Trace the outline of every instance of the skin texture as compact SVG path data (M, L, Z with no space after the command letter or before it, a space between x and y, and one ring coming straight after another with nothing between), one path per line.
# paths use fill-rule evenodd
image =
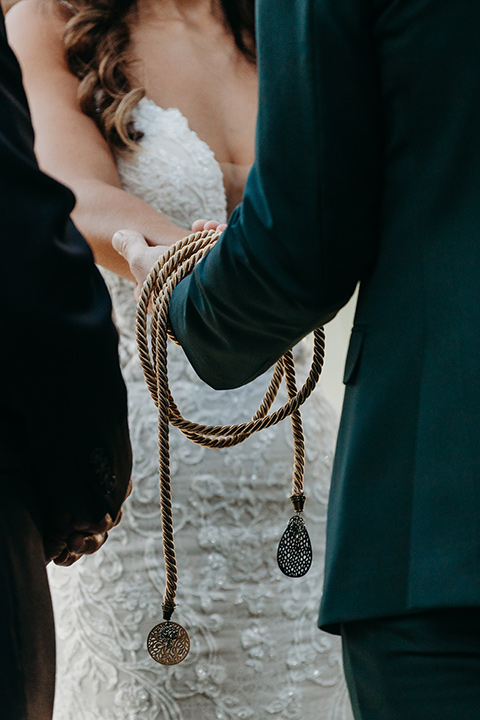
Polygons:
M110 149L92 120L81 112L76 98L78 82L70 73L63 58L62 39L65 22L51 2L45 3L40 0L23 0L9 12L7 20L9 39L21 65L36 133L36 151L42 168L71 188L78 198L73 218L93 249L96 262L132 280L127 264L112 248L111 236L123 226L142 233L149 245L168 246L184 236L185 232L146 204L122 190ZM211 147L223 171L229 213L240 200L247 175L254 157L254 140L257 100L256 69L236 48L217 10L204 0L154 2L150 0L139 0L137 11L132 17L131 41L133 84L145 87L147 96L162 107L177 107L188 119L190 127Z

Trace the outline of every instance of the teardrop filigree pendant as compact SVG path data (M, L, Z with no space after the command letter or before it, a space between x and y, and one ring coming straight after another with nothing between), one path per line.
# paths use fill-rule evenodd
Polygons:
M278 565L283 574L289 577L303 577L310 569L312 562L312 547L308 532L303 517L298 513L291 518L278 546L277 557Z
M167 620L156 625L150 632L147 641L147 649L152 658L157 662L164 665L174 665L179 663L187 657L190 649L190 639L186 630L181 625Z

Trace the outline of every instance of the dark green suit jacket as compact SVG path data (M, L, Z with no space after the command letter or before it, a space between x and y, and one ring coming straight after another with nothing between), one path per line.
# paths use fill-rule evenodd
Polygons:
M256 162L248 181L244 201L217 247L175 291L170 313L174 329L199 375L216 388L238 386L258 375L308 331L332 318L360 282L360 297L346 368L347 389L334 470L329 514L325 589L320 621L325 626L356 619L402 613L421 608L480 604L480 1L470 0L258 0L260 98Z

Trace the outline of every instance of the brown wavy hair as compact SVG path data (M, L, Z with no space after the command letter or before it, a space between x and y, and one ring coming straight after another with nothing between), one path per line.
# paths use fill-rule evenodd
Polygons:
M136 0L58 0L54 1L67 20L63 41L65 58L69 69L80 81L78 95L82 111L94 120L110 147L123 150L134 149L142 134L135 131L133 124L129 119L133 108L145 94L144 88L131 86L128 70L132 60L129 49L130 39L129 18L136 7ZM256 63L254 0L220 0L226 26L231 33L237 47L250 62Z

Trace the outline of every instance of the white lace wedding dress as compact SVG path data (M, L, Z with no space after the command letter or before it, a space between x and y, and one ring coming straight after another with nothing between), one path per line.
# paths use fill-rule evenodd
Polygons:
M134 489L122 521L101 551L69 568L49 567L58 639L58 669L54 720L345 720L351 717L342 674L339 642L316 628L316 616L321 592L325 513L337 419L318 388L303 410L306 435L306 518L314 551L313 569L302 580L283 577L276 564L277 544L293 512L289 500L293 455L289 420L230 450L207 450L192 444L176 431L171 431L174 517L179 579L175 619L187 628L191 638L191 653L182 664L169 668L156 664L146 652L146 639L151 627L161 620L164 579L157 471L156 411L145 384L137 358L134 331L135 303L130 282L105 272L121 337L121 359L129 393L130 423L134 453ZM144 133L138 153L117 162L124 187L185 228L198 216L226 220L226 202L221 170L211 150L189 128L187 121L177 109L164 110L145 98L134 111L135 126ZM216 392L205 386L191 369L180 348L170 346L169 370L174 397L185 417L211 424L251 418L267 386L268 375L237 391ZM301 381L310 359L308 340L296 352Z

